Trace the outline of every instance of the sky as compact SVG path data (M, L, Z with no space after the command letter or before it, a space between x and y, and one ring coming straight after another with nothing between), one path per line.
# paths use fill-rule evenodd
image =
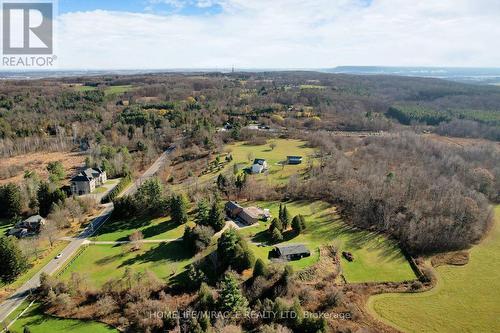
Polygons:
M186 68L266 68L279 69L302 68L329 68L345 65L471 67L500 67L500 1L494 0L255 0L58 0L58 13L56 21L56 50L58 67L68 69L163 69Z

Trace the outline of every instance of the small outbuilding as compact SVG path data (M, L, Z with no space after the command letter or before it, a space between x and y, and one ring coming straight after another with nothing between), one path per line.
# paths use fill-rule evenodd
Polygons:
M310 251L306 248L304 244L285 244L283 245L277 245L275 248L277 256L281 259L288 260L288 261L293 260L298 260L311 255Z
M266 160L264 159L259 158L255 159L253 164L251 168L251 172L252 174L256 174L261 173L268 169L268 165Z
M297 165L302 163L302 156L287 156L287 164L292 165Z

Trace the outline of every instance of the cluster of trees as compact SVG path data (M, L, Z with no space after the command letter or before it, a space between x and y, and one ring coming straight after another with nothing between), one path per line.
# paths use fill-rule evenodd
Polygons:
M229 228L223 232L217 243L217 257L219 266L222 271L224 271L231 268L239 272L253 267L255 260L254 254L250 249L245 239L233 228Z
M22 200L21 191L20 187L14 184L10 183L2 186L0 186L0 207L3 207L0 210L0 217L11 219L21 215L22 209Z
M118 217L126 218L127 217L140 215L163 216L167 213L171 205L171 200L168 199L165 194L163 185L158 178L151 178L144 181L133 195L129 195L113 199L114 207L113 214ZM186 222L176 221L180 223L184 223Z
M277 243L283 241L284 233L290 230L292 232L296 235L300 234L306 227L305 218L301 215L297 215L292 219L287 207L284 205L280 204L279 209L279 213L278 217L273 219L269 227L268 231L273 242Z
M133 161L132 157L127 147L123 146L117 149L111 146L103 144L91 149L89 156L85 160L86 167L98 167L105 171L109 177L127 177L132 171L130 167ZM99 135L97 141L99 142L103 139L100 139Z
M488 200L498 200L500 191L500 170L498 166L500 155L496 149L484 147L456 148L411 134L404 134L387 138L365 138L361 145L357 142L346 139L340 140L325 134L316 136L311 141L322 147L323 155L321 164L313 168L310 179L301 183L291 182L288 189L290 197L300 193L302 197L325 198L332 202L341 204L350 221L361 228L381 230L397 238L406 249L414 253L426 253L436 251L446 251L467 248L482 237L491 222L491 212ZM355 146L357 147L355 154L343 154Z

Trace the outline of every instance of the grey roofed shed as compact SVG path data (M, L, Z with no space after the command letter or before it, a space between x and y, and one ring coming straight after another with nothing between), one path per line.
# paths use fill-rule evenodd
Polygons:
M285 258L289 260L300 259L304 257L310 256L310 251L302 244L284 244L282 245L277 245L276 248L280 257Z

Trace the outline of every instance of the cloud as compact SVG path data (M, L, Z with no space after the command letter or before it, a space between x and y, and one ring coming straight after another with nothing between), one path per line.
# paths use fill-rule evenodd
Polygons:
M167 15L115 12L102 10L63 14L58 19L57 52L61 68L102 68L106 69L149 68L229 67L234 65L238 68L322 68L340 65L477 66L500 66L500 23L500 3L495 0L375 0L371 1L327 0L306 1L298 0L188 0L152 0L182 7L191 6L202 8L218 5L223 9L219 14L189 16L176 13Z

